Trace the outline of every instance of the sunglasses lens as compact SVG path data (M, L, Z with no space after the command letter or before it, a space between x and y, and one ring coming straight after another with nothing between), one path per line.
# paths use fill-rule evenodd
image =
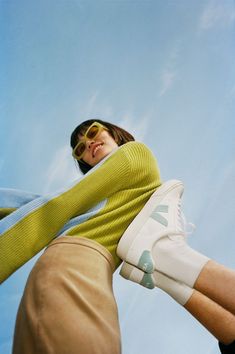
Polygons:
M84 153L86 147L85 143L81 142L80 142L77 147L75 151L76 156L79 157Z
M87 131L87 135L86 133L88 139L94 139L98 133L99 131L99 127L95 125L94 125Z

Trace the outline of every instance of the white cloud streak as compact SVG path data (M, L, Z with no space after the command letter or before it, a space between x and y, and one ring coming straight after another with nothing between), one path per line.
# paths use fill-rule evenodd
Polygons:
M161 97L167 93L172 87L178 74L176 67L177 61L179 56L181 40L177 40L172 49L170 53L169 58L165 67L162 72L161 76L162 86L160 90L159 97Z
M210 0L205 7L201 15L199 22L199 30L201 31L205 31L211 29L215 27L226 27L232 24L235 20L235 9L234 2L230 0L225 1L217 0Z
M92 114L93 114L94 106L96 105L97 101L98 93L99 95L98 91L97 91L93 93L89 99L86 105L85 110L86 115L88 116Z
M82 120L97 118L103 119L101 118L105 117L109 117L108 118L112 117L113 111L112 107L106 103L103 103L101 99L101 93L97 90L91 93L91 94L86 101L79 105L78 110L79 108L78 115L84 118Z
M176 76L176 72L168 69L164 71L162 75L162 88L159 95L160 97L164 95L173 85Z
M76 170L75 166L71 157L71 149L67 144L62 147L56 152L55 156L46 173L46 178L47 182L42 193L46 194L47 193L63 187L71 182L80 176L79 170Z
M117 124L121 127L128 131L134 136L136 140L140 141L144 141L147 135L150 121L150 117L146 114L142 119L138 119L138 120L134 117L132 113L126 113L125 115L124 113L122 120Z

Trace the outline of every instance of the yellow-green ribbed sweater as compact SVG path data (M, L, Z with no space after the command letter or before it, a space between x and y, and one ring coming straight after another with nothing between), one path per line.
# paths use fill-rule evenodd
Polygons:
M113 257L117 267L121 261L116 254L117 245L123 233L142 208L151 195L161 183L159 171L156 160L151 152L143 143L135 142L130 142L121 146L93 168L84 176L68 188L52 195L36 198L0 220L0 282L4 281L7 277L52 241L56 236L64 234L76 237L85 237L96 241L106 247Z

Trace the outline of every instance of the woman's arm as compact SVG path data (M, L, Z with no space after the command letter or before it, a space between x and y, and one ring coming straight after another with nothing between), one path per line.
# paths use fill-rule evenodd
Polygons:
M59 193L43 197L39 197L23 206L0 221L0 283L4 280L46 246L54 239L62 227L73 217L81 214L90 209L90 208L116 191L122 188L122 184L128 179L129 163L124 150L122 147L100 165L94 168L86 175L80 179L75 184Z
M15 189L0 188L0 219L4 218L5 217L20 207L39 197L39 195L28 192Z
M0 221L0 282L4 281L8 276L30 259L54 239L65 223L75 216L80 215L87 211L101 201L107 198L116 192L123 189L129 188L138 175L143 179L148 175L148 166L156 162L151 153L143 143L131 142L122 146L110 156L105 161L94 168L77 182L68 188L59 193L44 197L40 197L27 204ZM131 177L135 172L135 178ZM139 173L141 169L143 173Z

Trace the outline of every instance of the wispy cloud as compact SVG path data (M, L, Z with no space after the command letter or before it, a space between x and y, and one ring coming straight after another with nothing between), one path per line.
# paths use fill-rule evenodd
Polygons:
M228 26L235 21L235 6L233 1L229 0L225 1L217 0L210 0L205 7L201 15L199 22L199 31L203 31L208 30L217 26L218 27L226 27Z
M149 125L151 117L147 114L140 119L135 119L137 118L133 116L133 114L129 112L123 115L122 120L117 124L121 127L125 129L131 133L134 136L136 140L140 141L144 141L145 138L148 132Z
M85 112L88 117L90 115L93 114L94 108L96 106L97 102L97 98L99 94L97 90L96 92L93 93L90 97L87 103L86 102Z
M159 97L161 97L167 93L171 88L173 85L178 74L176 66L180 51L180 45L181 41L177 40L170 52L168 60L162 72L161 77L162 85L160 90Z
M174 71L170 69L165 69L162 75L162 88L159 95L160 97L164 95L173 85L176 75L176 71Z
M46 178L47 182L44 188L43 193L47 193L63 187L68 184L74 179L79 177L80 172L75 167L75 163L71 157L71 149L67 144L62 147L57 151L53 160L46 173Z
M82 116L83 118L82 120L90 119L94 118L111 117L113 113L113 109L110 105L103 101L102 97L102 93L98 90L92 92L85 102L81 104L79 104L78 111L78 116Z

